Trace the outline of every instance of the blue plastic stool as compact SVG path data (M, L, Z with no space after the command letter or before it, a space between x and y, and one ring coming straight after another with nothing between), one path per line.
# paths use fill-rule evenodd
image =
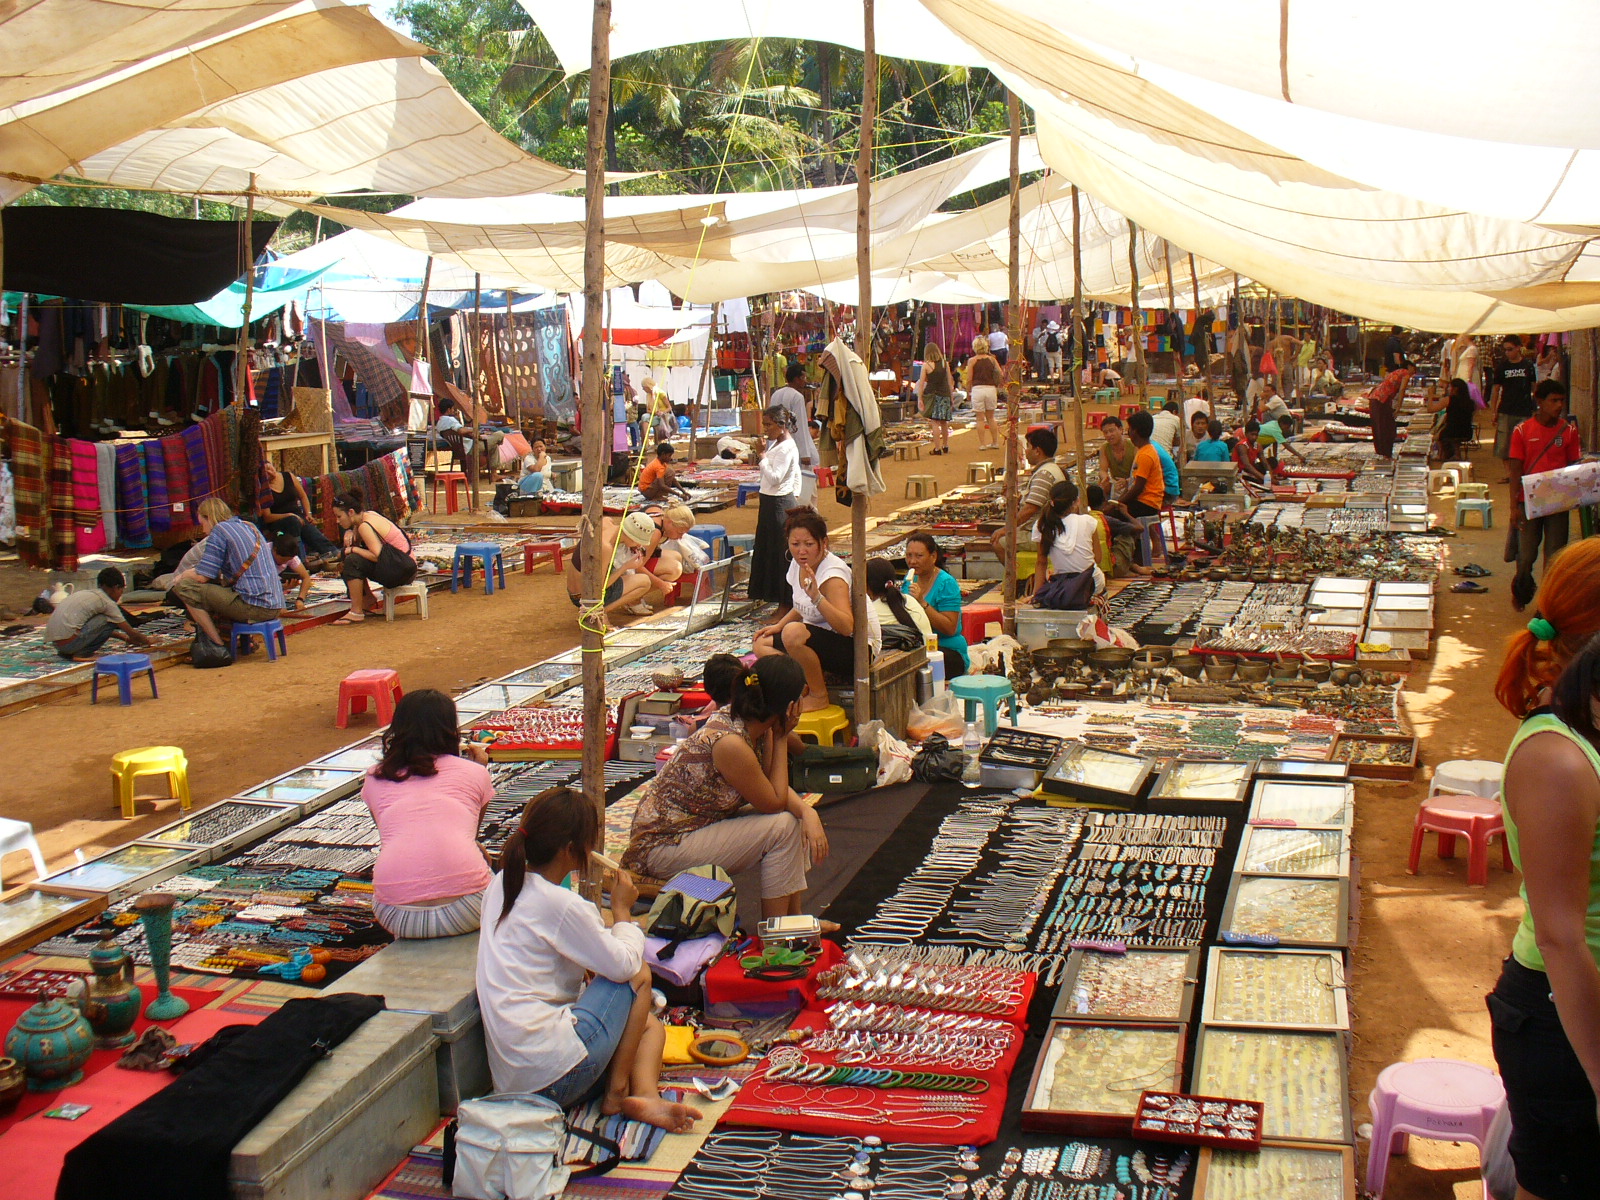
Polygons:
M1008 700L1012 726L1018 725L1018 709L1017 700L1009 679L1000 676L982 675L968 675L952 680L949 685L951 692L964 702L965 720L970 722L976 719L977 703L983 703L987 736L993 736L999 724L999 705Z
M132 678L139 672L147 672L152 692L152 698L159 698L152 662L150 655L139 653L125 653L102 656L95 661L91 684L91 704L97 703L99 679L101 675L117 675L120 701L122 706L132 706Z
M1163 557L1167 557L1169 553L1164 530L1161 523L1164 514L1134 518L1141 527L1140 536L1145 558L1145 567L1154 566L1154 554L1153 541L1160 541L1160 551Z
M275 661L279 652L286 655L287 651L285 632L281 620L273 619L264 622L254 623L234 622L230 632L230 650L237 657L239 653L238 647L241 637L260 634L264 638L269 661Z
M708 543L713 561L719 560L728 556L727 532L725 526L719 525L696 525L689 530L689 535ZM717 548L719 541L722 545L722 553L718 553Z
M759 483L741 483L737 485L736 507L745 507L750 496L759 494L760 487Z
M455 547L451 571L451 589L454 594L463 582L468 589L472 588L473 560L479 558L483 561L486 594L491 595L495 592L495 573L498 569L500 588L506 588L506 581L502 549L498 544L482 543L464 543Z

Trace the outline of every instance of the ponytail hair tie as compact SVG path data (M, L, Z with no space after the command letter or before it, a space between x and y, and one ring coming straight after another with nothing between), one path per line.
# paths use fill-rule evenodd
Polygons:
M1550 642L1555 640L1558 635L1556 627L1549 621L1542 617L1536 616L1528 621L1527 628L1539 642Z
M744 682L747 687L759 687L759 680L758 675L752 671L746 675Z

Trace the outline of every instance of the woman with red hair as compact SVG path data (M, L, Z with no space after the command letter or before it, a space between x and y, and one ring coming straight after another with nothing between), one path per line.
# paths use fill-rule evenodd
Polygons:
M1589 539L1567 548L1555 559L1538 592L1535 618L1510 640L1495 694L1521 723L1506 756L1502 796L1507 841L1523 879L1524 913L1497 985L1488 998L1494 1052L1506 1090L1513 1130L1509 1147L1516 1167L1519 1200L1571 1200L1600 1196L1600 1129L1595 1098L1600 1092L1600 753L1595 732L1595 692L1600 672L1600 539Z

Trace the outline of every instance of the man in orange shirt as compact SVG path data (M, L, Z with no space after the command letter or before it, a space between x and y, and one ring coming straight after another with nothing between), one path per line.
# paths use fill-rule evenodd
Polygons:
M1153 419L1149 413L1141 411L1130 415L1127 422L1129 437L1135 448L1134 464L1126 487L1117 498L1124 504L1130 514L1135 517L1155 516L1159 514L1165 491L1164 474L1159 456L1152 445Z
M644 467L638 479L638 488L647 498L658 499L664 496L670 491L679 487L672 465L675 452L671 443L662 442L656 448L655 459Z

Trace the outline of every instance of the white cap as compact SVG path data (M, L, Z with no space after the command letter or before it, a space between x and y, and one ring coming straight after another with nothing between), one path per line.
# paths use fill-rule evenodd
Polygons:
M655 537L657 530L654 522L649 515L641 511L634 511L626 515L621 522L619 533L622 539L636 547L646 547Z

